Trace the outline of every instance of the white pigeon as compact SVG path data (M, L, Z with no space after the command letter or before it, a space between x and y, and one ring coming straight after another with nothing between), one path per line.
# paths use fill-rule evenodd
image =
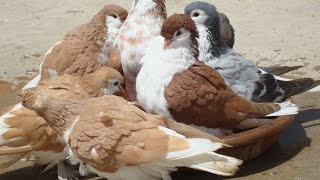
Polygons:
M166 17L165 0L135 0L132 5L132 7L126 20L119 31L118 39L117 37L116 42L121 53L121 62L125 80L125 85L127 93L129 97L132 101L136 101L136 89L135 87L136 77L141 67L140 64L140 60L145 54L146 49L151 39L160 34L160 29L163 22Z

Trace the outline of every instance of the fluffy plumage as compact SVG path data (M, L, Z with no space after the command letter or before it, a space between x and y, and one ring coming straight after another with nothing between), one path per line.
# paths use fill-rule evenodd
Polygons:
M194 23L188 15L175 14L166 19L162 27L161 33L164 39L159 38L159 44L168 42L172 43L166 46L163 51L157 47L142 59L143 65L137 78L137 94L138 100L145 108L148 112L162 115L166 117L175 119L176 121L212 128L234 128L242 121L251 117L262 117L267 115L280 109L279 105L270 103L260 104L252 102L236 94L225 84L224 80L218 72L203 63L198 61L194 53L196 47L193 40L198 35L195 26L185 26L184 24ZM285 104L283 108L288 110L288 114L296 114L298 109L295 105ZM176 22L177 20L189 21L187 23ZM180 29L178 26L169 26L173 24L180 25ZM182 32L177 34L180 30Z
M114 40L123 21L126 19L127 11L121 7L116 5L106 5L89 23L81 25L66 35L64 39L60 43L55 45L46 55L41 68L41 79L45 79L64 74L81 75L93 72L100 67L108 64L108 58L113 48Z
M125 79L125 85L127 93L131 100L136 100L136 91L135 87L136 77L140 69L140 60L145 54L146 49L151 39L156 36L160 34L160 28L166 16L165 4L165 0L135 0L133 4L126 21L120 29L116 42L121 53L121 62L124 75Z
M222 43L222 37L220 34L220 21L219 14L214 6L205 2L193 2L187 6L185 12L193 18L200 32L199 45L200 55L199 59L218 71L223 77L227 85L237 94L257 102L280 102L289 97L306 91L319 84L312 79L308 78L293 80L290 82L283 81L270 74L262 73L254 63L234 51L229 47Z
M163 127L164 123L158 116L149 115L120 97L114 96L106 96L79 101L63 100L43 94L35 92L29 92L24 99L24 105L36 111L43 116L46 120L60 135L64 137L64 141L68 144L68 154L70 158L82 163L82 169L86 169L108 179L162 179L170 179L169 172L176 170L176 167L188 167L222 175L231 175L236 172L241 161L233 158L217 154L213 152L221 147L221 144L212 142L206 139L188 139L172 130ZM87 168L83 168L85 162Z
M45 156L41 156L38 163L41 164L48 164L52 162L57 163L60 159L57 160L51 157L63 158L62 151L65 145L58 134L56 134L43 118L33 111L24 107L19 103L15 108L0 117L0 155L2 155L0 162L0 167L6 167L27 155L37 155L46 154ZM44 93L49 94L54 97L58 97L62 99L77 99L101 96L101 95L117 93L120 90L124 80L120 73L113 69L107 67L103 67L93 73L84 75L84 77L73 76L66 74L53 79L42 80L37 87L32 90L38 93ZM25 91L30 91L30 89Z

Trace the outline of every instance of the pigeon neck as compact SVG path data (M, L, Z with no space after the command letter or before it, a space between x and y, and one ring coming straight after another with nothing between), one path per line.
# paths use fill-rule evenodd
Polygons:
M218 14L217 14L213 16L215 17L210 17L205 23L206 27L208 28L207 37L209 40L210 44L209 53L212 54L213 57L218 57L221 55L221 51L220 51L222 47L220 32L220 20Z
M209 28L209 31L207 35L208 40L209 38L210 45L209 43L210 49L209 47L209 52L213 57L217 57L217 58L221 55L221 51L220 51L222 47L219 36L216 35L216 33L212 33L212 30L211 32ZM211 37L213 38L210 38Z

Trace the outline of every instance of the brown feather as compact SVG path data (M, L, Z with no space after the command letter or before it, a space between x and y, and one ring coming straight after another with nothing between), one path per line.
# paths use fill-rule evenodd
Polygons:
M107 63L107 67L109 67L113 68L117 70L121 73L122 76L123 74L123 72L121 64L121 53L118 47L114 47L114 49L112 50Z
M188 143L185 140L168 136L157 127L164 124L163 119L146 113L122 98L115 96L106 96L78 101L63 100L51 97L43 97L38 94L31 94L34 92L29 92L26 102L26 106L35 110L43 116L52 127L62 133L77 120L70 133L68 143L71 149L76 156L85 163L91 165L95 168L101 171L114 172L120 167L124 165L135 165L160 160L165 157L168 152L172 151L183 150L189 147ZM28 98L34 99L29 102Z
M39 151L41 150L57 152L61 152L64 148L64 144L61 144L57 139L57 135L46 122L44 119L35 112L23 107L15 111L9 113L15 116L4 119L4 123L10 127L10 129L1 135L8 143L2 145L7 146L0 149L0 154L4 154L11 153L9 154L20 153L27 153L33 151ZM10 149L10 152L6 152L5 148L6 149Z
M175 75L165 90L165 97L168 103L169 110L174 119L180 122L213 128L232 128L238 125L242 121L250 117L260 117L278 110L279 106L275 104L256 104L236 95L224 82L223 78L215 71L210 67L201 62L197 62L186 70Z

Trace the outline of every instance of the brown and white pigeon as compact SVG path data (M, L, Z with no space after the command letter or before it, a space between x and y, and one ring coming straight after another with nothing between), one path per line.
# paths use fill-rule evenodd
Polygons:
M108 62L108 58L114 47L114 41L123 22L127 16L127 11L123 8L117 5L106 5L100 12L93 17L91 21L78 27L66 35L64 39L53 47L46 55L41 68L41 79L45 79L50 78L64 74L81 75L92 72L102 66L106 65Z
M223 128L232 129L248 118L256 118L275 115L296 114L298 109L294 104L288 103L277 104L269 103L258 103L252 102L236 94L227 86L222 77L217 71L206 65L202 62L198 61L199 52L198 47L198 33L194 22L188 15L178 14L174 14L165 20L162 26L161 35L158 40L160 43L160 47L154 41L154 47L150 47L150 53L143 57L142 61L143 65L137 77L137 99L148 112L165 116L187 124L192 124L198 126L204 126L208 128ZM275 112L277 114L270 114Z
M175 171L177 167L187 167L212 173L227 176L232 175L238 170L238 166L243 162L241 160L212 152L222 147L221 143L213 142L207 139L195 138L187 138L176 132L163 126L164 124L162 120L159 116L150 115L146 113L122 98L115 96L105 96L77 101L54 98L47 94L43 94L35 92L28 92L24 99L23 104L27 107L36 111L46 120L59 135L63 137L63 141L67 144L65 151L68 154L70 162L77 163L81 163L79 170L82 175L89 173L96 173L100 176L112 180L150 180L163 179L167 180L171 179L170 175L170 171Z
M141 67L140 60L145 54L146 49L151 39L159 35L161 26L163 22L166 17L165 0L134 0L132 7L126 20L120 29L116 42L120 51L121 55L121 62L125 80L125 86L129 97L132 101L136 100L136 92L135 87L136 77Z
M234 92L251 100L258 102L280 102L291 96L304 92L318 85L320 82L316 82L310 78L305 78L289 81L283 81L278 77L262 71L252 62L234 51L223 42L223 38L220 34L221 30L219 14L214 6L208 3L196 1L191 3L186 6L185 11L195 22L199 32L200 37L198 42L199 44L199 59L218 71L222 76L227 84Z
M49 164L48 169L65 157L62 152L65 145L60 136L53 131L51 127L47 124L45 120L34 111L24 107L19 103L10 111L0 117L0 168L7 167L24 157L32 154L38 158L37 164L42 165L47 165ZM49 94L54 97L58 97L61 99L79 99L102 96L108 94L121 93L123 90L122 86L124 82L124 80L120 73L114 69L106 67L102 67L93 73L87 74L82 77L65 74L54 79L48 79L41 81L37 87L33 91L40 93L44 93Z

